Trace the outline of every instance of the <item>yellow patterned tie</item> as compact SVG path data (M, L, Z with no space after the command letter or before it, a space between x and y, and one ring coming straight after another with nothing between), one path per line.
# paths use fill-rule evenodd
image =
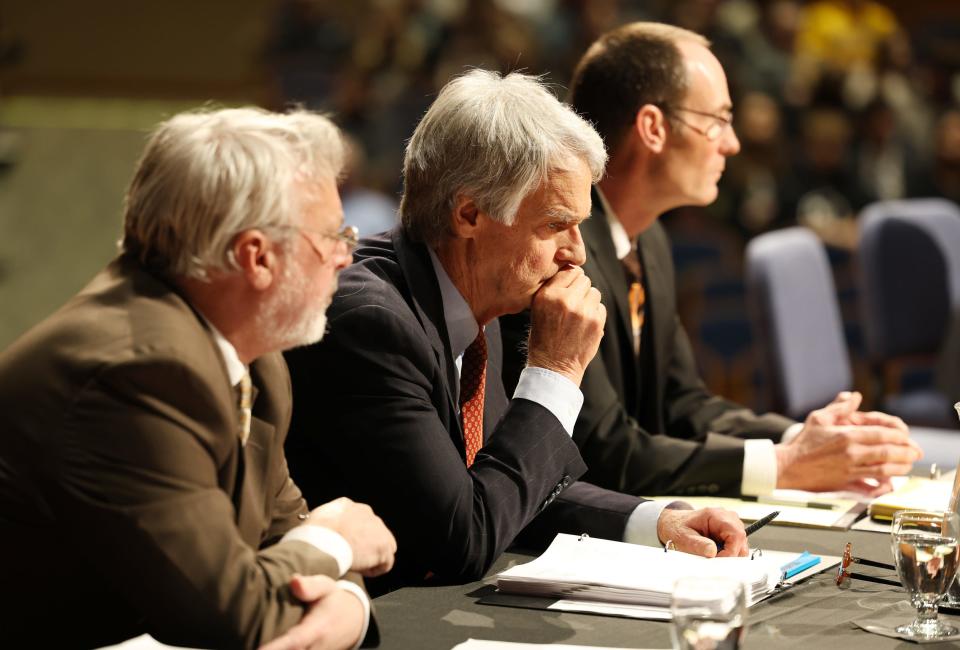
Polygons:
M240 394L239 407L239 432L241 443L245 447L250 434L252 414L252 383L249 372L245 372L239 383Z

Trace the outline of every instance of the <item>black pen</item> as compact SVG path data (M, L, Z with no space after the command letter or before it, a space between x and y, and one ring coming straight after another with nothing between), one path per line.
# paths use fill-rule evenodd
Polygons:
M780 511L774 511L769 514L759 519L745 528L745 534L748 536L752 534L769 523L779 515Z
M779 515L780 511L774 511L769 514L757 520L745 528L745 535L748 536L757 531L769 523ZM718 553L724 549L724 543L721 541L716 541L716 544Z

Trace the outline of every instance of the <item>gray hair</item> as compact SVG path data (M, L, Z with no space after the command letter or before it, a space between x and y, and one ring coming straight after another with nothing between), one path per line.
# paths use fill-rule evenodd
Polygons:
M404 192L400 208L402 223L412 238L436 244L449 234L450 217L460 194L470 195L480 209L499 222L512 226L521 200L537 189L550 171L569 168L571 158L582 159L587 163L595 183L602 176L607 157L602 140L588 123L554 97L538 78L514 72L502 77L497 73L476 69L457 77L445 86L418 125L407 145L404 166Z
M301 110L280 114L257 108L210 109L181 113L158 125L150 137L125 197L124 231L120 249L153 270L171 275L207 279L209 270L236 270L231 245L237 233L255 228L274 234L281 241L287 241L289 226L298 222L312 184L324 178L337 179L343 166L344 153L341 133L327 117Z

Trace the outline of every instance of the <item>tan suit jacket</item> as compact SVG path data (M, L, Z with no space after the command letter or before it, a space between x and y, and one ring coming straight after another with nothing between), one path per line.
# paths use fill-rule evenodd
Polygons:
M111 643L146 631L162 641L194 646L255 647L299 621L304 609L287 591L292 573L338 575L334 558L303 542L276 543L308 510L299 490L289 477L283 447L291 412L289 375L280 355L265 356L251 365L255 394L251 436L245 448L239 445L237 398L208 326L172 287L124 258L114 261L71 301L0 354L0 583L4 592L0 639L31 637L47 647L86 647Z

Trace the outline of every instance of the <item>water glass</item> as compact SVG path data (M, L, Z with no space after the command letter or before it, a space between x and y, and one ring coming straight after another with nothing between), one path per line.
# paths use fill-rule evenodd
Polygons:
M677 580L671 598L672 632L674 647L681 650L737 650L743 637L746 614L746 599L744 585L736 579L720 577L685 577Z
M924 640L937 639L957 634L957 628L937 620L937 606L954 581L960 556L958 552L958 537L960 533L960 517L953 511L928 511L906 510L895 512L891 529L894 560L900 580L917 610L917 617L912 623L898 627L898 633Z

